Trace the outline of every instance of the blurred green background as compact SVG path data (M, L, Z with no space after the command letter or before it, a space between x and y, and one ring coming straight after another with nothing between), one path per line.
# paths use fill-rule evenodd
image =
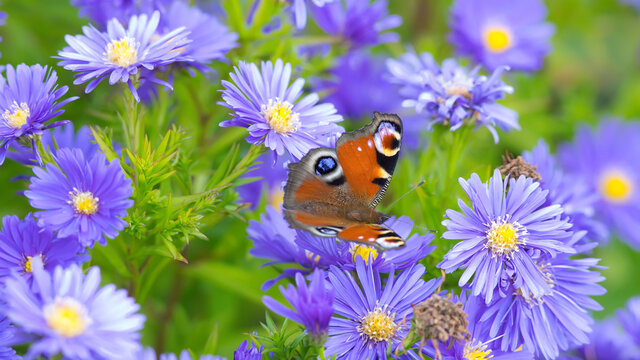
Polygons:
M564 0L545 2L549 8L549 20L555 24L554 48L541 72L529 75L510 74L503 79L516 90L502 103L520 113L521 132L501 133L500 143L495 146L489 132L483 129L475 132L455 176L468 177L471 172L477 172L485 178L492 168L500 164L500 155L507 150L516 153L532 148L542 137L555 149L559 142L571 139L579 123L595 124L604 117L634 118L640 114L640 15L629 6L610 0ZM143 341L161 350L178 351L183 348L192 348L197 353L205 349L229 357L240 342L265 319L260 284L279 273L273 268L258 268L263 261L249 257L250 242L246 239L246 220L229 218L210 228L202 229L210 241L193 241L185 252L189 265L175 262L164 268L148 302L143 307L148 318ZM77 127L86 124L113 126L106 114L115 109L110 103L112 89L104 82L90 95L84 95L84 86L72 86L72 74L56 66L55 54L65 46L64 35L79 34L86 20L78 18L76 9L64 0L3 0L0 10L8 13L7 25L0 27L2 63L51 65L58 71L59 83L70 85L69 96L76 95L82 98L64 107L67 111L63 118L72 120ZM171 111L175 121L193 132L193 152L202 155L208 152L208 147L225 146L227 139L242 141L243 131L218 129L216 125L225 115L227 110L215 104L219 97L219 81L211 83L200 76L178 80L175 93L176 105ZM431 51L439 61L452 55L452 47L446 42L449 1L391 0L389 13L402 15L405 23L398 29L403 43L379 46L374 51L396 56L404 52L403 44L410 44L418 51ZM611 314L631 296L640 293L640 283L635 275L640 269L640 255L614 238L607 247L596 249L596 256L602 257L608 293L597 299L606 309L595 316L600 318ZM17 175L30 172L22 166L8 161L0 168L1 200L0 215L16 214L22 217L30 210L26 199L15 193L25 188L25 183L10 181ZM431 176L418 173L409 165L418 155L406 157L395 176L387 203L405 192L408 184ZM394 215L411 215L417 212L415 202L422 197L417 194L408 196L391 210ZM195 126L196 106L204 106L210 117L210 125L203 129ZM415 218L418 225L438 229L440 218L428 217L423 210L423 218ZM94 263L108 264L108 259L97 248ZM459 196L458 185L446 186L453 199ZM451 245L439 241L439 257ZM230 54L231 61L240 59L242 52ZM282 299L275 287L267 294ZM247 212L245 217L256 219L260 214ZM107 270L103 269L105 282L112 280ZM436 276L440 273L431 266L428 274ZM345 126L352 129L361 126L361 122ZM437 208L432 211L443 215L445 208ZM227 66L218 72L223 76L229 71ZM440 260L434 258L427 261L432 266ZM204 90L194 95L193 87ZM181 80L189 82L189 86L180 85ZM429 187L422 196L429 196Z

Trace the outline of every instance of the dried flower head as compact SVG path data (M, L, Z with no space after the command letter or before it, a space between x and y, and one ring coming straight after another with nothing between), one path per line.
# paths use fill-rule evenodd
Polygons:
M531 178L536 181L540 181L541 177L537 170L537 165L531 165L520 156L514 157L515 156L507 151L505 155L502 156L503 164L498 168L503 176L507 176L518 179L522 175Z

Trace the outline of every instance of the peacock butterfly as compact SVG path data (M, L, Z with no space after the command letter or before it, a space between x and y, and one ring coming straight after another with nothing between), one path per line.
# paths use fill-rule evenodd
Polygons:
M373 245L382 251L403 246L405 242L396 233L382 224L390 217L375 210L376 206L383 196L387 189L398 159L402 137L402 121L397 115L374 112L373 120L361 129L343 134L337 141L334 149L324 147L310 150L299 162L289 164L288 178L284 191L284 209L285 217L291 227L305 230L319 237L337 237L343 240L358 242Z

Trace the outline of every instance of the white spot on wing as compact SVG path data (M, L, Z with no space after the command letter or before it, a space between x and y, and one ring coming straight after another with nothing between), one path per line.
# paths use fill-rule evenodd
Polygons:
M368 148L373 148L373 142L370 140L368 140L367 145L370 147Z
M363 149L359 146L358 145L357 150L361 152L362 150Z

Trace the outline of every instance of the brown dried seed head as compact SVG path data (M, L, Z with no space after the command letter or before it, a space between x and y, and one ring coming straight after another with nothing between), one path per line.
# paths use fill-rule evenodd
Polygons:
M513 157L513 155L508 152L502 156L503 164L498 168L503 176L509 176L516 179L522 175L526 177L532 178L533 180L540 181L541 177L537 170L537 166L527 163L521 156Z
M462 309L462 303L453 303L451 300L451 293L446 298L436 295L431 296L430 298L419 304L413 306L414 314L414 325L418 334L423 341L429 339L445 343L451 339L456 340L468 340L470 335L467 329L468 322L466 313Z

